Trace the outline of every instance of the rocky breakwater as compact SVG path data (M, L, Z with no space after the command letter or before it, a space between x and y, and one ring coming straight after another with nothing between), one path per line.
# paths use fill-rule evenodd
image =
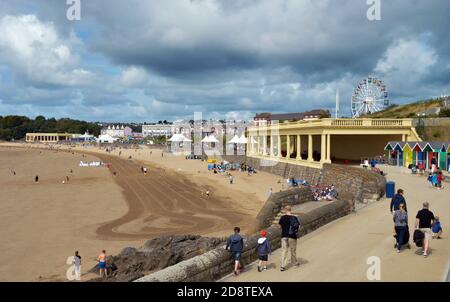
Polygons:
M97 278L90 281L126 282L133 281L146 275L152 272L157 271L205 253L223 244L225 239L221 238L214 238L202 237L198 235L175 235L171 236L163 236L146 241L143 246L138 248L130 247L126 247L117 255L108 257L107 261L109 269L109 276L107 279ZM92 273L100 273L97 265L89 271ZM115 268L113 271L110 267Z

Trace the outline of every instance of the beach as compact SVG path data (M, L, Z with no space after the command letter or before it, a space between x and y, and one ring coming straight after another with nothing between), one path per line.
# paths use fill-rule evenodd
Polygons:
M221 237L228 235L235 226L240 226L244 233L252 231L256 215L266 200L269 187L280 191L282 184L278 183L279 177L265 173L249 176L243 172L234 172L235 182L232 186L224 175L215 175L207 169L207 162L186 160L182 157L166 154L162 158L160 150L149 150L116 149L110 154L99 148L57 146L61 150L49 149L46 145L0 144L0 194L2 198L0 205L0 231L2 243L0 249L0 279L6 281L64 281L67 268L66 259L78 249L83 259L83 273L93 267L97 256L102 249L106 249L108 254L117 254L125 246L140 246L147 240L161 235L174 234L196 234ZM80 160L87 163L101 161L110 167L79 167ZM149 169L146 176L140 170L143 164ZM84 280L96 276L84 274ZM39 175L39 184L34 181L35 175ZM61 182L69 176L69 184ZM210 191L210 197L206 196L205 191Z

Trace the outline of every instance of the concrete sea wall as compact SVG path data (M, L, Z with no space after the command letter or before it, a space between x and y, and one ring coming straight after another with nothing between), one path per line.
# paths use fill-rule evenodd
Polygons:
M229 252L222 247L213 250L164 269L141 278L134 282L203 282L216 281L227 275L231 272L233 265L233 261ZM339 200L332 203L303 214L299 215L301 226L299 230L299 235L303 236L328 223L336 219L344 216L352 211L352 205L347 201ZM258 234L244 238L244 251L242 255L242 262L246 265L258 259L255 249L257 244ZM267 229L267 238L270 240L273 250L280 248L281 244L281 234L280 229L276 226L272 226Z
M223 157L229 161L245 163L254 167L258 170L275 174L285 178L293 177L297 179L303 179L313 184L335 185L339 193L338 200L308 212L299 214L301 225L298 235L303 236L332 221L351 213L355 208L355 202L362 202L367 195L383 196L385 192L385 178L368 170L341 165L325 164L322 170L285 163L276 163L272 165L261 165L260 159L241 157ZM136 280L138 282L190 282L215 281L229 274L232 269L233 261L229 252L222 246L198 256L176 264ZM271 226L274 218L284 205L296 205L313 200L312 191L306 187L301 187L271 194L271 195L257 216L257 224L255 230L266 228L268 233L267 237L270 241L274 250L281 246L281 233L278 226ZM244 251L242 255L243 264L248 264L258 259L255 249L259 235L255 234L245 238Z

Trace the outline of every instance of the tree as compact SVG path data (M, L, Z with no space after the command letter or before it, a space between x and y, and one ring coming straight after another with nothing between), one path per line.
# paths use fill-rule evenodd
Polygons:
M450 109L442 109L439 114L439 117L450 117Z
M74 120L66 118L57 120L54 118L46 119L42 116L38 116L33 120L23 116L5 116L0 118L0 140L10 140L15 139L15 140L24 138L27 132L44 132L51 133L56 132L79 133L83 133L87 130L94 135L99 135L101 127L94 123L90 123L83 121Z

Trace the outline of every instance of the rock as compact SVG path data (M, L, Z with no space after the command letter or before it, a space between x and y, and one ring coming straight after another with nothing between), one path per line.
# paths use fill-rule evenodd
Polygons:
M198 235L169 235L159 237L146 241L141 248L125 247L118 255L112 256L108 256L107 260L108 266L114 266L118 269L114 271L109 270L108 274L111 275L107 279L97 278L90 281L97 282L101 281L110 282L129 282L138 279L152 271L159 270L204 253L215 248L224 243L224 238L214 238L202 237ZM99 274L98 264L89 271Z

